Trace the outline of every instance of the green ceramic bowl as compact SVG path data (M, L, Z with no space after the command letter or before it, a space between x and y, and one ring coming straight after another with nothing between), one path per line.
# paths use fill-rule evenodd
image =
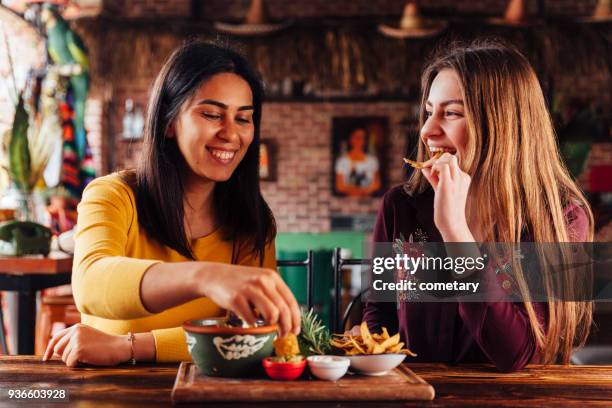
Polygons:
M210 376L229 377L247 377L256 376L263 373L261 361L273 353L273 342L277 335L278 326L272 325L247 328L237 327L224 327L225 319L207 319L184 322L183 326L189 351L195 363L202 374Z

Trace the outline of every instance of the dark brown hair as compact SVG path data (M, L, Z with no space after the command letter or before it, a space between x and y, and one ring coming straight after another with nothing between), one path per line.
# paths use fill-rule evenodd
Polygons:
M191 98L203 82L220 73L233 73L244 79L250 86L253 97L253 108L254 137L245 155L228 181L216 183L213 193L213 205L216 224L220 227L224 238L233 242L232 262L247 254L258 256L262 265L266 245L274 239L276 230L273 214L261 194L259 182L259 160L260 128L263 93L262 82L243 56L228 47L201 41L190 41L174 51L162 68L156 79L151 92L145 126L143 155L136 172L124 173L124 179L133 189L136 199L139 223L152 238L190 259L195 259L190 243L185 233L183 200L184 194L184 169L188 166L179 149L175 138L166 137L167 131L178 115L183 104Z

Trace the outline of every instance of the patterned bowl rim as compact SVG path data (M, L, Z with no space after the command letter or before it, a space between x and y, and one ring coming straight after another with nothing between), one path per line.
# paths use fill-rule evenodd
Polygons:
M196 322L201 320L191 320L183 323L182 327L188 332L200 334L226 335L245 334L269 334L278 331L278 325L270 325L246 328L238 327L222 327L215 325L209 325L205 326L196 324Z

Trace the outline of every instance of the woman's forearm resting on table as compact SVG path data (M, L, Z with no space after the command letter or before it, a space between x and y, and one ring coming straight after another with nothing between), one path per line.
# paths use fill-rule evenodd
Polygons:
M507 302L486 303L482 302L466 302L459 304L459 314L482 351L487 357L500 371L507 372L519 370L529 363L534 355L537 347L527 314L522 304Z
M73 367L80 363L102 366L111 366L130 361L132 357L137 361L156 361L156 345L153 332L135 333L132 342L129 335L114 335L106 333L84 324L77 324L56 333L51 339L43 356L43 361L47 361L54 355L58 356L69 366Z
M507 372L519 370L529 363L536 350L535 340L524 305L505 301L505 294L501 288L495 276L495 264L490 261L484 271L483 285L485 286L484 292L493 299L499 297L501 301L475 302L459 302L459 315L484 354L500 371ZM475 258L482 255L477 244L469 245L468 242L473 242L473 237L468 229L466 233L453 236L453 242L460 242L460 238L465 238L463 245L459 246L447 245L448 255L454 257L461 256ZM472 274L466 273L455 277L466 278Z
M134 352L134 358L137 362L140 361L156 361L156 347L154 337L150 331L146 333L140 333L134 334L135 338L133 342Z

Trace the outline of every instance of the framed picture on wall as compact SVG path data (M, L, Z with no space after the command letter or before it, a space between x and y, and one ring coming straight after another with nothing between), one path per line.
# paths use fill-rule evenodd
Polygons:
M332 190L334 195L349 197L368 197L381 196L386 189L386 177L384 166L384 149L388 131L388 119L384 117L342 117L333 119L332 128Z
M265 139L260 141L260 149L259 170L260 180L265 181L277 181L277 146L274 140Z

